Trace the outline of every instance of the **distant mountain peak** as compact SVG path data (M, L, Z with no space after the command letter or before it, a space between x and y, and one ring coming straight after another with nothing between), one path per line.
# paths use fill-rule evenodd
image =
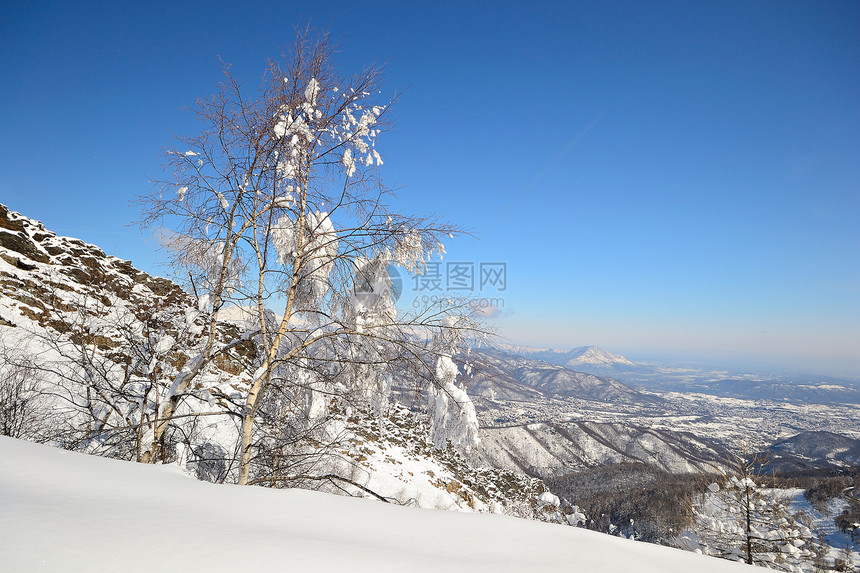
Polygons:
M577 347L569 350L548 348L540 348L496 342L490 345L489 349L532 359L542 360L560 366L575 370L599 374L610 374L620 371L638 371L644 368L622 356L611 352L594 345Z
M574 348L568 354L570 357L567 362L568 366L590 365L597 366L636 366L633 362L622 356L593 345Z

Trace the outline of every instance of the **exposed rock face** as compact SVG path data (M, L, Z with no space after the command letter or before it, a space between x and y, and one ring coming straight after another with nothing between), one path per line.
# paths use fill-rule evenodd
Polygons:
M89 308L113 305L116 299L126 302L138 318L143 320L152 314L152 309L166 306L193 307L193 298L168 279L151 276L134 268L131 262L108 256L98 247L74 238L62 237L46 229L40 222L34 221L0 205L0 295L9 301L0 311L7 314L10 306L18 311L0 316L5 325L16 324L16 314L30 318L44 325L50 323L50 310L69 310L68 299L72 294L90 302Z
M6 366L21 369L27 363L40 372L41 396L53 396L54 436L61 436L67 446L132 460L144 434L135 435L135 448L125 448L126 433L144 425L140 420L154 415L180 369L198 353L206 337L208 318L197 310L196 300L170 280L152 276L135 268L130 262L106 254L99 247L74 238L58 236L37 222L0 205L0 350ZM200 402L222 403L227 392L251 376L241 371L244 346L237 345L208 365L209 388L197 387ZM114 431L110 446L79 445L92 440L94 426L105 435ZM238 331L232 324L218 324L217 338L220 343L234 339Z

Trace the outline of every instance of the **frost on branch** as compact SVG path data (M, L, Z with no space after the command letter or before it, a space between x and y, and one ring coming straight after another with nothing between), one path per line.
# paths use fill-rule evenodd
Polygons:
M355 268L351 295L343 301L341 312L344 326L354 329L357 334L346 339L340 353L344 361L347 381L354 402L380 415L387 409L392 382L392 375L388 366L388 358L398 355L390 340L397 339L398 334L393 326L396 322L397 311L392 293L392 282L386 261L378 257L372 258L358 257L352 261Z
M348 147L344 152L342 159L342 163L346 171L347 177L352 177L356 170L356 163L352 155L352 150Z
M346 319L353 324L359 332L363 332L367 329L377 329L393 323L397 315L397 311L392 293L393 285L385 259L378 257L373 259L363 258L358 258L353 261L355 272L353 292L346 310Z
M409 274L421 274L427 269L427 263L433 256L438 255L440 259L445 252L444 245L440 242L432 242L428 245L421 233L413 229L398 229L393 232L394 240L393 246L385 249L382 256L394 264L405 269Z
M424 264L426 255L421 235L415 231L410 231L397 239L395 245L390 254L393 263L405 268L410 273L414 273L423 271L426 265Z
M358 168L383 165L382 157L375 148L378 131L377 127L378 118L386 108L376 105L367 110L362 103L365 95L352 92L343 96L348 102L332 116L326 115L326 106L335 105L338 88L333 88L328 98L324 97L325 89L316 78L310 78L304 90L304 101L294 107L283 105L276 115L272 132L276 141L285 144L286 150L279 153L277 170L284 179L295 180L302 170L302 166L308 159L312 161L331 150L340 149L340 163L347 178L355 177Z
M814 535L805 522L805 514L791 512L791 491L763 487L755 481L754 464L760 460L739 456L730 461L730 472L719 481L707 486L700 499L692 508L696 526L694 532L684 532L679 539L689 547L703 553L784 571L801 572L811 565L814 556L819 547Z
M321 90L319 82L313 77L309 82L306 88L305 92L305 96L306 102L311 110L315 108L317 101L317 97Z
M166 247L175 253L176 260L190 270L194 276L195 289L198 296L198 310L202 312L212 312L213 295L219 288L222 299L235 291L241 284L241 261L234 255L230 260L225 269L225 252L226 246L224 242L197 239L178 234L163 238Z
M305 419L309 425L314 425L324 418L327 410L325 395L320 388L315 387L320 385L315 376L308 368L307 361L301 360L296 367L294 377L296 389L296 393L302 395L301 404Z
M288 215L283 215L272 229L273 243L278 255L278 262L286 266L299 264L298 272L301 278L299 288L305 303L314 303L321 300L329 291L329 276L338 253L338 237L327 212L313 211L305 213L303 230L299 229L299 221Z
M474 405L464 389L454 383L459 372L457 367L449 355L442 355L437 358L436 367L436 377L439 385L431 385L428 400L428 408L431 419L431 435L436 447L444 447L449 440L455 447L468 451L477 446L479 442L478 431L478 422Z

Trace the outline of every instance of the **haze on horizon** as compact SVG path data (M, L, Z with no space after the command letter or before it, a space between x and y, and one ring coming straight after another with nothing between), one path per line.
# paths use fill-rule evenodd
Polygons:
M752 372L768 375L824 375L860 381L860 360L851 344L853 339L849 337L834 349L822 345L805 347L810 338L768 340L768 332L755 332L745 339L731 332L717 332L694 328L679 342L676 332L666 332L652 327L650 339L643 341L635 330L628 335L623 327L592 329L584 339L577 338L567 327L549 322L531 328L525 325L512 336L506 336L503 342L537 348L549 348L559 350L569 350L577 347L594 345L639 363L686 364L703 368L726 369L738 372Z

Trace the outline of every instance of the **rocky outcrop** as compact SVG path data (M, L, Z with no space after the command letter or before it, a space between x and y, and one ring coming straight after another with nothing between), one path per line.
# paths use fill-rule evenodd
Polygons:
M92 316L103 316L106 309L119 303L124 305L141 321L151 320L154 310L172 307L177 310L194 306L193 298L170 280L152 276L135 268L131 262L107 255L98 247L75 238L59 236L45 228L43 224L10 210L4 205L0 205L0 298L4 299L0 307L0 325L13 326L25 318L60 331L66 331L58 319L57 314L83 308Z

